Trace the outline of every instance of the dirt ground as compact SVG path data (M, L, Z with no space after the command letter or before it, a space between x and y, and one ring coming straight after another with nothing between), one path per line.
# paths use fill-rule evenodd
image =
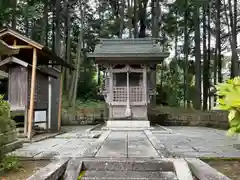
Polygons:
M10 171L3 174L2 177L0 174L0 180L25 180L33 174L38 170L43 167L44 167L51 162L48 161L23 161L21 162L22 168L17 171Z
M240 160L230 160L232 161L228 160L205 160L206 164L207 163L214 168L228 177L233 180L240 180Z

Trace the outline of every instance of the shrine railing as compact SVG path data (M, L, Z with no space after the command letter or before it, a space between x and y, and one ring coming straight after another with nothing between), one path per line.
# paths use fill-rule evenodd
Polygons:
M143 100L143 88L140 86L130 86L129 90L129 94L130 102L142 102ZM115 87L117 86L113 87L113 101L116 102L126 102L127 100L127 87Z

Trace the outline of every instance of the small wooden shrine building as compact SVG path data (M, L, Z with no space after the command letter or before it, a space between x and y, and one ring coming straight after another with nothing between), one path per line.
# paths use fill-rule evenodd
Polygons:
M151 98L155 94L156 74L156 65L163 61L163 59L169 56L169 53L161 52L161 48L156 39L150 39L140 38L138 39L101 39L100 43L96 45L94 52L88 55L88 57L95 58L96 63L99 64L104 72L104 84L102 91L109 108L109 119L107 122L106 127L111 129L124 128L139 128L143 129L150 128L147 111Z
M5 93L2 86L1 93L5 94L6 98L10 105L11 115L18 117L22 117L22 126L25 136L32 137L36 125L41 126L41 128L47 131L59 131L61 124L61 68L56 67L64 67L74 69L62 59L56 55L46 47L30 39L18 32L8 28L5 28L0 31L0 72L5 73Z

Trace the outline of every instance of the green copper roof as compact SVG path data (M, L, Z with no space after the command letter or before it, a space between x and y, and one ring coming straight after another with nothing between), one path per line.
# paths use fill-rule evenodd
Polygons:
M88 54L88 57L102 57L100 58L109 57L149 57L147 58L153 57L157 58L155 57L165 58L169 56L169 53L161 51L161 47L160 44L158 44L156 39L146 38L139 38L135 39L101 39L99 45L98 43L95 47L95 51L92 53Z

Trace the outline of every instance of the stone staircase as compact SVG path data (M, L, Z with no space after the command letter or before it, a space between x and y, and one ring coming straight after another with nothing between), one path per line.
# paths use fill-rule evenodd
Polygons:
M179 180L173 172L149 172L131 171L89 171L85 173L85 175L80 179L85 180L127 180L125 179L130 180Z
M83 167L81 175L81 180L117 180L127 180L125 179L132 180L178 180L173 163L168 161L153 161L149 162L145 161L128 161L130 160L124 161L118 161L114 160L102 161L103 160L98 161L94 160L96 161L84 161L83 163Z
M153 160L121 159L117 160L109 159L92 159L73 158L69 159L61 159L54 161L38 171L33 175L26 180L47 180L54 179L59 180L63 179L70 180L79 180L77 179L86 180L230 180L230 179L210 166L206 163L197 158L177 159L169 158L158 160Z

